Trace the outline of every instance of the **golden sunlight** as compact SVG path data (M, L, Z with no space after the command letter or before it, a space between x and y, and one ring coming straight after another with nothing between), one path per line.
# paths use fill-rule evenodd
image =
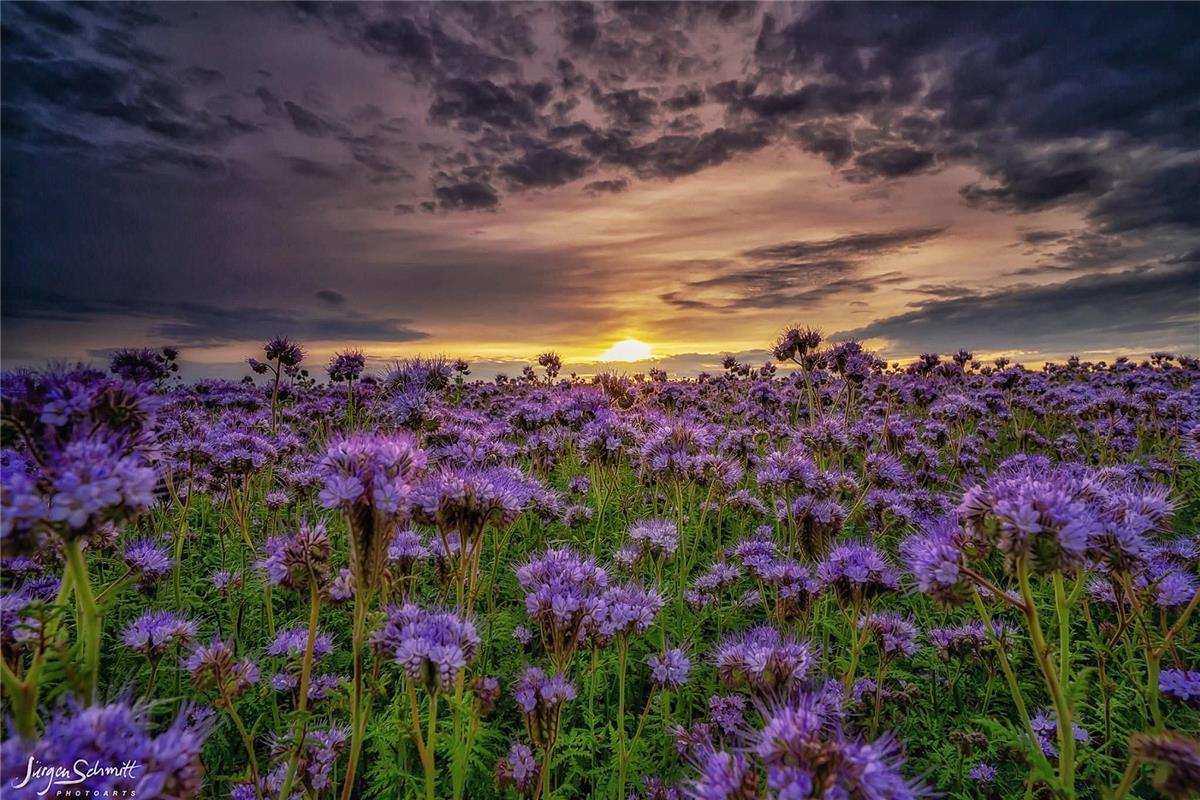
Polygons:
M630 362L646 360L654 357L649 345L636 339L626 339L615 343L605 352L598 357L598 361L605 362L619 361L624 362Z

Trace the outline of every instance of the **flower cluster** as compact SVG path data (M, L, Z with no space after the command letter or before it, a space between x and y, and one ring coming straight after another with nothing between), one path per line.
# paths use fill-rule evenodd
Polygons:
M473 624L452 611L430 611L409 603L389 608L384 626L373 635L372 643L376 650L402 667L406 677L431 692L446 691L453 688L456 679L476 657L481 642Z

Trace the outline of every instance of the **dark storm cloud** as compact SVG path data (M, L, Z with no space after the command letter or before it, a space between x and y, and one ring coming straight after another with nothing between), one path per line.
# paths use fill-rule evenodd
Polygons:
M313 296L323 302L333 306L339 306L345 303L346 297L341 293L331 289L324 289L316 292Z
M567 150L553 147L536 147L526 151L520 159L500 166L499 172L512 183L524 188L558 186L575 180L585 175L594 162Z
M1150 173L1131 178L1117 186L1097 203L1089 213L1089 217L1103 232L1120 233L1162 226L1177 227L1194 230L1200 226L1200 161L1185 164L1168 166Z
M933 164L934 157L931 152L905 146L890 146L865 152L855 158L856 171L868 180L875 178L891 179L910 175L926 169Z
M60 321L82 321L134 317L152 321L150 330L153 335L190 347L211 346L227 342L263 339L284 333L313 340L344 340L376 342L398 342L417 341L428 337L427 333L411 328L406 319L370 316L342 310L334 315L314 315L293 309L256 306L232 307L198 303L137 303L124 300L85 299L50 295L27 295L18 303L4 302L4 316L14 320Z
M835 335L848 338L886 338L908 353L927 349L945 352L959 347L993 349L1011 348L1016 341L1024 346L1057 352L1083 346L1095 348L1126 347L1151 335L1161 341L1193 344L1200 319L1200 300L1195 289L1200 283L1200 265L1190 264L1182 268L1139 269L1110 274L1084 276L1061 283L1032 287L1019 287L953 299L940 299L922 304L915 310Z
M283 106L296 130L304 135L316 138L322 138L342 131L342 127L325 119L305 107L291 101L284 101Z
M904 275L894 271L873 275L857 274L876 257L893 254L934 240L946 231L941 226L849 235L822 240L792 241L763 246L743 251L730 264L719 267L711 277L686 282L684 288L664 293L660 299L675 307L685 309L725 309L811 306L837 295L871 293L882 287L904 282ZM720 294L720 299L709 299L714 291Z
M605 194L603 193L616 194L626 191L629 187L629 183L627 179L622 178L618 179L613 179L593 181L585 185L584 189L589 193L596 194Z
M1028 212L1049 208L1072 199L1089 199L1104 195L1112 184L1112 176L1087 154L1075 152L1031 158L1022 157L986 170L999 182L995 188L987 188L977 183L962 187L959 192L968 203L989 206L997 209Z
M451 183L435 188L435 195L441 209L448 210L494 210L500 203L499 195L491 185L481 180L472 180L460 183Z

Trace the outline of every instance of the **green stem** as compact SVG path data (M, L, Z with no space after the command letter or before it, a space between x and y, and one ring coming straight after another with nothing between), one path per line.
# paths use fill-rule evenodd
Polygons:
M67 569L75 586L75 591L81 614L78 619L80 637L83 641L83 664L82 677L87 700L91 701L96 691L98 680L101 638L102 630L102 618L91 587L87 564L76 538L64 542L64 551Z
M1072 718L1070 706L1064 692L1044 635L1030 585L1027 561L1023 557L1017 563L1017 576L1026 610L1026 615L1035 654L1054 705L1057 719L1057 739L1059 746L1059 781L1065 797L1074 798L1074 738L1072 732ZM1060 613L1065 613L1065 609L1060 609Z

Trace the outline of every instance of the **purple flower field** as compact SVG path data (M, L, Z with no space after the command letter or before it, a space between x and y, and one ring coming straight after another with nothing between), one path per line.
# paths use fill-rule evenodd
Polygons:
M373 375L357 350L312 365L300 344L280 337L249 361L244 380L179 381L176 351L126 350L112 356L110 373L80 366L3 374L2 524L3 795L171 798L600 798L654 800L1195 797L1200 790L1200 362L1184 355L1023 366L1002 358L982 364L966 352L889 365L854 342L828 343L815 330L792 328L773 343L774 362L757 366L726 359L723 372L677 381L662 373L563 377L559 356L546 352L519 377L477 381L466 362L415 358Z

